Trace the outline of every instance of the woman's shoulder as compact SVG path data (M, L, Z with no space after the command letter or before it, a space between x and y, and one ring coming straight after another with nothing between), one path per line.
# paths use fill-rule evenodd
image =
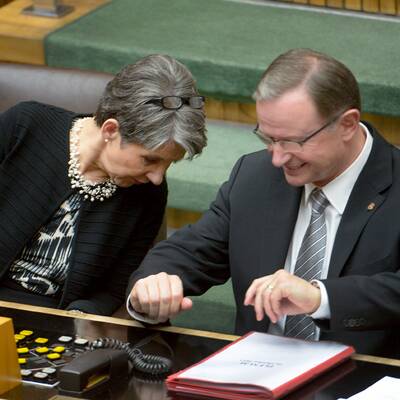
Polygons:
M9 116L9 118L13 118L20 121L22 120L26 121L33 120L41 120L45 121L51 119L57 118L58 119L63 117L69 119L73 118L76 114L72 112L53 105L42 103L35 101L24 101L18 103L7 110L3 113Z
M64 128L71 125L73 119L77 117L76 113L64 109L56 106L35 101L23 101L14 106L13 111L15 117L22 126L33 128L45 129L50 126L53 129Z
M74 115L76 114L72 112L54 105L39 102L35 101L31 100L33 101L27 101L21 102L15 105L14 107L18 110L26 112L35 113L53 113L70 115Z

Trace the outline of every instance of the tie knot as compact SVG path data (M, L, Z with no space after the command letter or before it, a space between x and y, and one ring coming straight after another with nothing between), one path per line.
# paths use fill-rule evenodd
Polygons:
M329 201L325 196L321 189L314 189L312 192L310 198L311 196L312 213L321 214L324 212L325 208L329 205Z

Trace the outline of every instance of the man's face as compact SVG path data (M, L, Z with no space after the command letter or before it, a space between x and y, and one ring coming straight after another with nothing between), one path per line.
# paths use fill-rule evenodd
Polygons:
M338 120L304 143L300 151L285 151L279 143L275 143L268 149L271 153L273 166L282 168L288 183L294 186L302 186L307 183L313 183L318 186L322 186L328 183L345 170L348 162L344 154L346 149L341 133L340 116ZM277 99L257 101L256 108L259 127L259 131L275 140L290 140L301 141L328 122L320 117L312 101L303 88L299 88L286 93Z

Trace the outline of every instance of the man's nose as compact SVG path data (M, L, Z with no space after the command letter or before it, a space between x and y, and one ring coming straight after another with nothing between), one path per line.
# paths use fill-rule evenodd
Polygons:
M284 151L281 145L278 141L271 146L270 145L268 149L271 153L272 157L272 164L276 167L281 167L289 161L291 157L290 153Z

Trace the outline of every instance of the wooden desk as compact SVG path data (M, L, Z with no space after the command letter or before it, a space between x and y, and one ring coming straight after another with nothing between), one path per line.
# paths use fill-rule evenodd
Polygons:
M174 364L174 371L179 370L198 361L237 338L236 336L172 327L166 327L147 329L137 322L123 319L84 314L79 316L71 312L35 307L0 301L0 315L11 317L17 330L21 329L44 330L59 335L75 334L90 339L108 336L133 343L144 342L148 352L168 353ZM335 400L340 397L348 397L364 389L384 376L388 375L394 377L400 378L400 361L360 355L355 355L352 359L321 376L283 399L288 400ZM110 387L109 391L86 398L103 400L144 399L172 399L167 393L163 382L150 382L132 375L126 383L117 387ZM57 389L23 384L17 388L2 395L2 399L13 400L43 400L48 399L57 394Z
M84 1L76 0L65 0L64 4L74 6L74 11L64 17L56 18L41 17L22 14L21 11L32 4L32 0L15 0L10 3L0 8L0 52L2 61L8 61L45 65L44 39L47 35L87 14L100 6L109 2L111 0L88 0Z

